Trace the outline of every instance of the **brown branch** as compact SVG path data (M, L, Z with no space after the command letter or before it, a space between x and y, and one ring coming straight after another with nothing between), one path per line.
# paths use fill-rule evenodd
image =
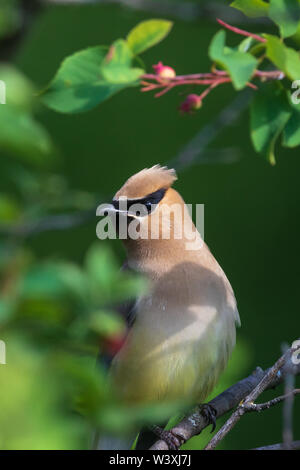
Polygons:
M295 383L295 377L291 374L287 374L284 381L284 394L289 396L284 402L283 411L283 443L286 449L289 449L291 444L293 441L293 414L294 396L292 393ZM288 349L288 345L284 344L282 347L283 353Z
M236 410L221 428L215 435L205 448L205 450L211 450L215 448L228 433L237 423L240 419L247 411L247 406L253 403L260 394L265 390L266 390L276 377L279 371L285 364L288 359L291 358L292 354L300 348L296 347L295 348L291 348L286 351L271 368L267 370L262 378L255 388L250 392Z
M300 441L294 441L289 445L288 449L284 443L280 443L266 446L260 447L251 450L259 450L257 451L263 450L296 450L300 449Z
M40 234L40 233L55 230L65 230L78 227L91 221L96 215L96 208L88 209L83 211L66 214L59 214L46 216L39 219L18 224L0 224L0 236L13 236L19 238L23 238Z
M180 151L174 158L167 162L168 166L174 167L178 172L188 168L196 163L205 163L214 162L214 159L213 155L208 156L211 158L206 158L207 150L209 146L220 134L226 128L233 124L249 105L249 102L252 96L251 90L245 89L238 94L228 106L221 110L213 120L205 125ZM236 161L234 160L239 157L236 150L235 153L237 156L228 162ZM212 152L219 152L215 148Z
M209 85L200 95L190 94L180 107L181 111L189 113L201 107L203 100L210 92L214 88L221 84L229 83L233 83L233 79L228 71L224 70L218 70L215 64L213 64L211 72L207 72L195 74L181 75L176 75L175 70L159 62L158 64L153 66L156 73L142 75L140 84L142 85L141 91L146 92L156 90L161 90L155 93L156 98L161 97L176 86L197 85ZM285 76L281 70L275 70L267 71L255 69L245 86L255 89L258 87L250 81L258 77L261 81L272 80L282 80ZM266 39L258 35L231 25L218 18L217 20L219 24L229 30L237 34L252 38L261 43L266 43ZM264 60L262 56L260 61ZM172 73L170 75L170 69Z
M222 20L218 18L217 19L218 23L227 29L237 34L239 34L247 37L251 37L256 40L260 42L265 43L266 41L267 40L260 36L241 29L230 25Z
M253 392L259 387L259 390L271 389L277 386L283 382L287 374L291 374L296 375L300 374L300 364L294 364L290 356L284 356L272 367L264 371L259 367L250 375L229 388L208 403L216 410L216 418L220 417L237 406L240 402L250 395L253 396ZM171 430L176 435L181 439L183 443L186 442L194 436L198 434L209 425L206 417L202 415L199 406L193 413L186 417ZM159 439L151 448L151 450L168 450L168 446L165 441ZM274 367L279 364L279 368L276 373ZM273 378L267 382L265 378L266 376Z
M201 101L215 88L220 85L228 83L232 83L232 78L228 72L214 69L212 72L175 76L171 78L164 78L157 74L142 74L140 83L142 87L140 92L156 91L155 98L159 98L176 87L181 86L198 86L209 85L198 97ZM251 80L257 78L262 81L271 80L282 80L285 76L283 72L279 70L264 71L256 69L252 75ZM250 81L245 84L246 86L256 90L258 87Z

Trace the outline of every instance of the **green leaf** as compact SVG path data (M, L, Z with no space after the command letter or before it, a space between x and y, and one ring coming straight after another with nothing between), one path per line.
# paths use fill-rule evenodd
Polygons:
M128 299L133 299L137 297L143 293L144 295L148 290L149 286L147 280L143 277L131 274L126 276L125 273L122 273L122 277L119 279L118 286L118 292L114 294L116 295L120 301Z
M293 49L286 46L282 43L278 37L271 35L266 34L263 36L267 39L266 48L266 55L273 63L277 67L284 72L284 74L292 80L297 80L300 76L300 57L298 52Z
M173 23L169 21L156 19L151 20L143 21L133 28L129 33L127 37L127 42L133 53L135 55L139 54L163 40L169 33L172 27Z
M300 22L298 22L297 30L296 31L291 38L296 45L299 46L300 40Z
M67 262L60 261L56 261L54 264L48 263L49 269L53 269L53 272L57 277L61 286L65 289L66 293L70 294L78 299L85 300L87 292L88 281L83 271L79 267L74 264Z
M251 54L234 50L225 46L225 40L226 36L225 31L219 31L214 37L209 48L209 54L211 58L228 71L232 79L234 87L238 90L244 88L246 84L250 79L257 65L257 61Z
M0 149L31 163L37 163L39 164L52 159L54 148L50 137L44 128L27 113L13 106L8 104L4 105L0 105Z
M101 72L103 76L108 82L115 83L126 83L135 82L144 72L144 70L140 68L133 68L131 65L133 58L133 54L126 41L119 39L112 45L105 59L101 68Z
M37 341L33 344L34 348L20 339L17 335L11 335L5 339L7 347L7 365L1 366L1 377L0 400L2 405L0 409L0 433L1 449L29 449L33 450L68 449L82 448L84 440L80 437L84 433L82 426L88 432L87 427L68 411L62 411L63 396L67 398L66 394L67 390L65 384L68 379L65 375L59 382L57 371L60 364L56 363L54 367L49 367L49 362L42 350L37 348ZM17 419L18 427L14 424Z
M261 17L263 16L267 16L268 14L269 4L262 0L235 0L229 5L232 7L237 9L241 11L247 16L253 18Z
M97 244L93 244L89 249L87 253L85 263L88 275L89 275L91 280L92 280L97 284L98 288L104 287L107 288L111 285L112 288L115 288L115 284L117 277L119 273L119 269L115 259L111 251L106 248L108 247Z
M245 39L240 42L237 48L238 51L243 52L249 52L251 55L255 57L260 55L264 52L265 48L265 44L261 42L258 42L257 40L252 37L246 37Z
M15 306L15 301L7 296L6 297L2 296L0 300L0 324L1 326L7 322L9 320L10 320L14 312Z
M288 147L296 147L300 145L300 112L295 109L294 109L291 116L286 125L283 132L283 140L282 142L283 146Z
M294 97L297 101L293 102L292 97L293 93L290 97L290 104L292 112L291 116L288 121L283 131L283 136L282 145L286 147L295 147L300 145L300 101L299 94L300 80L295 82L299 89L295 92L298 95Z
M23 73L10 64L2 63L0 65L0 80L4 81L6 88L6 103L20 108L24 110L31 111L33 110L36 103L35 92L35 88L33 84Z
M15 199L5 194L0 194L0 217L1 223L4 222L10 222L14 221L18 219L21 213L21 212L20 208Z
M288 37L296 33L300 18L300 4L299 0L270 0L269 17L279 26L281 37Z
M287 98L286 93L278 83L276 84L269 84L256 93L255 97L251 105L250 114L251 137L255 150L263 155L271 164L275 164L274 148L277 138L285 126L291 115L291 110Z
M82 112L91 109L121 90L129 86L137 86L137 81L129 82L112 83L103 76L102 70L103 62L107 57L107 47L97 46L76 53L66 58L63 62L52 82L42 95L42 102L52 109L60 112L71 113Z
M20 288L20 292L23 298L36 297L61 297L65 292L64 286L59 277L54 263L47 263L39 265L35 265L31 267L23 278L21 282Z
M250 37L247 37L243 40L242 40L238 46L238 51L243 52L248 52L251 48L252 46L257 44L257 42L254 38Z
M100 310L92 313L90 319L89 325L91 329L95 331L99 334L105 336L110 336L119 335L125 333L125 327L123 318L120 315L113 311Z

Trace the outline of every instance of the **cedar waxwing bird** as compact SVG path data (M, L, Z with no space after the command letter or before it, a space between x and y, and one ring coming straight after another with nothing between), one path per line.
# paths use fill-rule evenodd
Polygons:
M127 253L126 266L146 277L150 286L146 294L141 295L128 310L129 328L125 341L110 364L110 377L122 400L128 403L154 403L181 400L196 404L203 403L212 390L225 367L235 344L236 326L240 322L233 290L225 274L202 239L191 219L188 209L179 193L171 187L177 178L175 170L156 165L130 177L115 195L112 202L112 215L118 215L118 231L123 220L126 224L127 236L123 240ZM104 438L96 445L100 449L117 449L121 441L109 442ZM134 212L134 205L142 205L145 209ZM125 201L127 209L120 208ZM134 229L130 235L130 228L131 223Z

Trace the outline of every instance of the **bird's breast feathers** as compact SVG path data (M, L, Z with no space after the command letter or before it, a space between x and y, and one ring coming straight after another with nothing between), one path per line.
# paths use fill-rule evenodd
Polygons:
M200 267L183 266L180 273L190 273L178 278L178 267L155 282L151 293L138 301L136 308L136 320L122 349L114 359L111 370L112 379L124 400L135 402L152 402L166 400L204 400L211 391L224 368L235 343L235 319L237 314L234 297L228 291L222 279L214 274L209 276L201 268L196 277L190 272Z

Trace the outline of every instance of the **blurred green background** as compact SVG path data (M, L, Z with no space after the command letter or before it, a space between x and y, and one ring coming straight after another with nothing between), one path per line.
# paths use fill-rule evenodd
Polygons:
M299 206L300 202L299 181L300 162L298 150L280 149L277 155L277 164L273 167L253 151L249 136L249 116L247 110L234 124L226 128L211 145L212 149L231 148L240 155L235 163L195 164L180 173L176 186L187 203L205 203L205 240L229 278L235 291L242 323L238 336L236 351L214 395L248 374L257 366L268 367L280 356L281 343L294 341L299 335ZM24 194L31 200L46 205L55 200L49 212L66 212L92 206L111 196L131 174L157 163L165 164L176 156L189 140L225 106L234 98L235 93L229 84L209 96L200 112L190 116L181 116L177 110L180 100L179 91L174 91L157 100L151 93L142 94L136 89L126 90L87 114L64 115L42 108L39 119L51 136L58 150L58 156L55 163L35 166L1 151L0 189L7 199L1 199L2 206L9 197L9 208L22 206ZM109 44L119 37L125 37L128 31L141 20L164 16L131 9L124 6L123 5L55 6L46 8L38 14L13 58L14 63L40 90L48 83L64 57L82 48L100 44ZM211 38L218 28L215 22L206 18L187 21L167 16L175 21L172 32L162 43L145 53L144 60L148 69L160 60L174 68L178 74L208 71L210 66L207 50ZM41 263L50 258L54 264L62 260L82 265L90 245L109 245L116 254L120 266L125 254L119 241L97 242L95 231L97 220L94 216L89 222L80 227L62 231L53 230L27 238L21 243L28 256ZM282 407L278 406L261 414L247 414L225 440L220 448L245 449L282 441ZM46 433L38 446L60 448L87 447L85 426L76 415L74 428L67 420L60 428L64 438L51 440L56 424L51 420L43 425ZM27 355L13 361L7 341L7 366L0 365L0 374L15 368L15 376L26 367ZM190 441L186 448L200 448L210 435L207 429L202 435ZM294 428L296 438L300 436L299 405L296 399ZM32 441L13 440L8 446L30 447L35 435L33 431ZM37 406L42 391L26 401L26 407ZM16 189L17 174L25 187L23 193ZM15 410L9 422L18 421L20 416ZM38 367L36 357L27 367ZM279 391L264 394L265 400ZM8 418L2 409L0 420ZM44 379L55 387L50 377ZM14 248L15 239L8 241ZM252 30L259 31L259 27L253 25ZM35 307L27 305L27 312ZM4 390L0 394L5 403ZM10 220L19 220L13 214ZM40 214L37 208L33 215Z

